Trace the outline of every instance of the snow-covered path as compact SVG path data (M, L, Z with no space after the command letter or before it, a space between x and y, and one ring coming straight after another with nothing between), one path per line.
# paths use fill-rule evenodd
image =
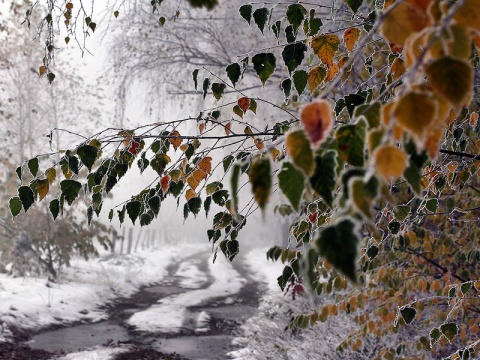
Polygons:
M230 263L221 255L213 265L210 249L203 246L190 246L185 249L172 249L168 251L140 253L134 256L113 258L86 264L74 264L75 277L70 273L65 274L63 281L50 287L47 292L56 291L53 295L44 294L45 281L28 279L19 284L18 280L0 277L0 283L11 287L0 290L0 298L8 300L0 302L0 319L15 319L15 326L33 329L69 322L98 322L97 325L84 325L43 333L29 342L30 346L58 352L62 349L70 354L60 357L65 360L80 359L112 359L131 350L132 341L142 346L148 343L148 348L161 353L179 353L189 359L226 359L226 353L234 349L231 345L239 325L255 314L260 296L257 285L253 284L248 271L240 261ZM38 297L49 296L50 302L18 300L27 293L28 286L32 290L32 283L37 284ZM101 306L112 302L119 297L127 300L114 303L120 307L116 312L110 307ZM75 347L75 339L89 339L85 342L79 341ZM18 302L19 306L12 309L13 302ZM108 281L100 281L94 277L101 277ZM150 283L155 285L140 289ZM12 312L18 312L13 318ZM8 330L3 333L8 337Z

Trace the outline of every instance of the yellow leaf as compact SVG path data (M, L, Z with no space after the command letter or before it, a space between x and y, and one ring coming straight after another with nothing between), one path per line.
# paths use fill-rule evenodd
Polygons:
M206 173L201 170L195 170L194 172L190 174L187 178L187 182L192 189L194 190L198 187L199 183L206 177Z
M48 193L49 191L49 180L47 179L43 179L45 180L39 180L37 183L37 190L40 202L42 200L43 200Z
M255 138L254 141L254 143L258 150L262 150L266 147L265 146L263 142L260 138Z
M325 68L321 66L318 66L312 69L311 69L308 75L308 82L309 88L311 93L322 83L326 76L327 72Z
M168 141L171 143L175 150L180 146L183 141L184 140L180 137L180 133L179 132L175 130L176 131L171 132L169 135Z
M417 7L407 2L401 2L388 14L380 26L380 30L384 37L390 42L395 43L403 46L407 37L414 33L421 31L428 23L428 19L427 14Z
M46 67L42 65L43 66L40 66L39 70L39 74L40 76L44 75L46 71Z
M384 125L386 129L390 128L390 124L392 117L392 111L394 103L393 102L389 102L384 105L381 109L381 120ZM395 140L399 140L402 136L404 131L403 127L396 122L392 125L393 127L393 137Z
M312 41L311 46L314 52L320 59L324 64L328 65L332 65L334 56L338 49L340 42L339 37L333 34L329 34L327 35L322 35L315 37Z
M303 107L300 112L300 119L307 135L315 148L323 141L324 141L327 135L332 128L333 122L332 110L329 102L324 99L319 99L308 104Z
M45 176L47 177L49 184L51 184L55 181L57 173L55 169L54 168L50 168L45 171Z
M476 30L480 30L480 8L478 0L465 0L463 4L455 14L454 17L458 24L469 27Z
M170 170L169 174L171 178L171 180L175 182L176 183L178 183L179 180L182 175L183 175L181 170L180 169L176 169L171 171Z
M324 81L327 82L329 82L338 74L339 70L339 65L338 65L335 63L333 63L329 68L327 74L327 75Z
M225 132L227 136L230 135L231 131L231 122L228 122L225 126Z
M197 165L198 168L206 174L210 174L212 166L211 165L212 158L210 157L206 157L200 161Z
M408 92L400 98L397 101L392 110L393 115L401 126L402 126L418 138L423 139L428 129L431 125L435 118L438 105L434 98L428 92Z
M425 44L425 37L428 35L425 30L429 31L426 28L424 31L414 34L406 39L405 46L405 61L408 68L412 67L423 52Z
M191 199L192 198L196 197L196 194L194 190L190 189L188 189L185 194L186 199L187 201Z
M400 177L403 173L406 167L407 161L407 154L402 150L392 145L382 145L375 151L374 156L374 160L376 169L379 175L387 181Z
M429 83L437 94L438 94L448 101L454 106L458 108L469 104L473 95L473 82L474 72L472 66L464 60L459 59L449 56L447 56L431 62L426 68L426 72Z
M183 144L179 147L182 152L185 152L188 148L189 147L188 144Z
M346 47L348 51L352 51L360 35L360 29L356 28L349 28L344 31L343 37Z
M397 80L399 78L404 74L406 70L405 65L403 60L399 58L395 58L391 65L391 73L393 80Z
M251 101L250 98L246 97L241 97L243 98L238 99L237 103L240 108L243 112L244 113L248 110Z
M276 148L271 148L269 151L271 155L273 161L275 161L279 159L280 158L281 152Z

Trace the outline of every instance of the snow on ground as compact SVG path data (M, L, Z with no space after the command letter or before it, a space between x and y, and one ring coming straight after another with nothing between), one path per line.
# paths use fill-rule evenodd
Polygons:
M74 259L69 268L64 269L57 282L53 283L44 278L14 278L4 274L0 274L0 341L4 341L10 333L8 329L10 324L21 328L38 329L52 325L83 321L97 322L107 317L105 311L99 310L100 306L109 303L115 298L121 296L130 296L142 286L160 281L167 273L166 268L171 263L185 258L197 252L207 249L207 245L189 244L181 247L165 246L156 251L148 250L129 255L118 255L114 257L108 255L94 259L88 262L82 259Z
M200 261L200 259L194 260L182 263L176 273L177 276L183 277L179 285L184 288L188 288L195 289L199 288L208 280L206 274L199 269L197 265Z
M72 353L62 357L56 358L56 360L108 360L112 359L115 354L120 353L125 350L121 348L97 348L91 350Z
M206 288L169 296L160 300L157 304L143 311L135 313L128 321L129 325L135 326L139 330L153 332L179 332L185 322L188 318L197 317L196 321L201 323L199 319L200 314L193 314L188 311L187 307L200 305L211 299L219 297L225 297L236 294L240 290L247 280L239 274L225 257L219 256L215 263L209 262L209 269L210 273L213 277L213 283ZM181 275L188 277L196 276L196 271L183 271ZM187 279L186 283L191 283Z

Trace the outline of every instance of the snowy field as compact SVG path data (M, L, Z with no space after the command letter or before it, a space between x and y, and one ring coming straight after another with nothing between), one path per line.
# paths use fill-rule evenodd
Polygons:
M101 306L112 302L115 298L132 296L142 286L158 283L167 275L167 267L171 264L187 258L196 253L212 251L208 244L186 244L179 247L164 247L156 251L141 251L135 254L116 256L105 255L87 262L82 259L76 259L72 261L71 267L64 269L57 282L50 282L45 278L14 278L4 274L0 274L0 320L3 325L3 332L0 327L0 341L6 341L10 333L7 327L14 326L26 329L39 329L55 325L83 322L99 322L108 316ZM183 276L182 286L193 290L187 293L173 295L143 311L135 314L129 319L129 324L146 331L161 331L166 327L171 329L180 328L182 315L188 307L198 305L212 298L237 294L246 281L220 253L214 265L210 260L208 266L210 279L199 269L194 259L190 258L182 263L175 274ZM247 266L252 270L250 276L262 283L271 285L270 292L281 294L276 284L276 278L281 272L282 264L268 262L265 255L266 249L252 251L246 255ZM128 349L99 347L92 350L69 354L59 359L66 360L93 360L110 359L114 354ZM208 320L208 314L198 313L199 327ZM231 353L231 358L241 359L243 351ZM208 287L200 289L200 285L207 280L211 281Z

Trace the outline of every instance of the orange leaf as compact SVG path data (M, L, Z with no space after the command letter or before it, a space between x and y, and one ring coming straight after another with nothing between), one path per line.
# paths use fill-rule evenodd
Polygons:
M406 70L404 62L399 58L395 58L391 65L391 73L393 80L396 80L404 74Z
M194 172L190 174L187 178L187 182L192 189L195 190L198 186L201 181L206 177L206 173L201 170L195 170Z
M210 157L206 157L200 161L197 165L198 168L206 174L210 174L211 170L211 162L212 158Z
M186 192L185 196L187 201L191 199L192 198L196 197L196 194L194 190L190 189L189 188Z
M343 37L346 47L348 51L352 51L360 35L360 29L356 28L349 28L344 31Z
M332 110L329 102L323 99L319 99L308 104L303 107L300 112L300 118L306 133L314 146L317 147L326 137L333 125L333 121Z
M428 18L427 14L417 7L407 2L402 2L395 7L386 17L380 26L380 30L383 35L388 41L401 45L403 45L408 36L421 30L428 25Z
M230 135L231 131L231 122L228 122L225 126L225 132L227 136Z
M436 118L436 111L439 105L436 100L432 97L430 93L424 92L412 92L407 93L398 99L392 110L393 114L399 123L419 139L423 139L428 129Z
M171 143L175 150L180 146L183 141L184 140L180 137L180 133L179 132L175 130L176 131L171 132L169 135L168 141Z
M338 74L339 70L339 65L338 65L335 63L333 63L329 68L327 74L326 79L325 77L325 82L329 82Z
M203 122L199 124L199 132L201 135L204 131L205 129L205 122L204 124Z
M476 112L472 112L470 116L469 123L473 128L476 128L479 116L480 115Z
M262 140L258 138L255 138L254 140L255 146L256 146L258 150L262 150L266 147L265 146Z
M390 43L389 44L390 48L392 53L394 54L398 54L402 52L403 50L403 46L392 42Z
M39 70L39 74L40 76L44 75L46 71L46 67L44 66L40 66Z
M183 144L179 147L182 152L185 152L188 148L189 147L188 144Z
M170 179L171 179L169 175L164 175L160 180L161 187L164 194L166 194L169 188Z
M329 34L327 35L322 35L315 37L312 41L311 46L314 52L320 59L323 63L327 65L332 65L334 56L338 49L340 42L339 37L333 34Z
M240 108L243 112L244 113L247 111L250 105L250 98L246 97L241 97L243 98L238 99L237 103Z
M458 24L469 27L476 30L480 30L480 8L478 0L465 0L463 4L455 14L454 17Z
M374 158L375 166L377 171L381 177L388 181L395 179L401 176L406 167L407 161L407 154L402 150L392 145L383 145L378 147L374 154Z

